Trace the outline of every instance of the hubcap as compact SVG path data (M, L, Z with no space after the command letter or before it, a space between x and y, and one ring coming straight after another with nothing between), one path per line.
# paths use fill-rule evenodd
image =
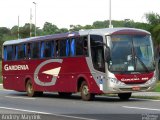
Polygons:
M83 86L83 93L86 97L88 94L88 90L89 92L88 87L89 86Z

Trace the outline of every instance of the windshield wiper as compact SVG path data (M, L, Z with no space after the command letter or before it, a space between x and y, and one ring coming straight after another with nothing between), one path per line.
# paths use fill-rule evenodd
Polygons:
M138 59L138 60L146 71L147 72L149 73L149 70L142 60L138 57L135 51L135 49L134 44L132 39L133 50L132 48L133 59L134 57L135 68L137 68L136 65L137 67L136 58Z
M149 73L149 70L142 60L135 54L135 56L141 64L146 71L147 72Z

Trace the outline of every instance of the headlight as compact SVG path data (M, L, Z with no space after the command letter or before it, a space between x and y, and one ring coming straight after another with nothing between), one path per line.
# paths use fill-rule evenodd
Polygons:
M154 74L154 77L147 81L146 84L151 84L155 82L157 78Z
M108 78L108 82L109 81L111 85L124 85L126 84L114 78Z

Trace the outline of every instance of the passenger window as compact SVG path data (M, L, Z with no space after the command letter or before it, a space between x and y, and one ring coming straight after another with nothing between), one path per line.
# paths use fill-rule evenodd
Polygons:
M12 49L13 51L12 46L7 46L6 49L6 54L7 52L6 59L8 60L12 60Z
M29 60L31 57L31 43L28 43L26 46L26 56Z
M80 39L77 39L76 42L76 55L83 55L87 56L88 54L88 43L87 36L83 36L85 37L80 37Z
M52 56L53 54L54 47L53 44L54 46L53 41L45 41L47 42L42 42L41 45L41 58L48 58Z
M87 56L88 54L88 44L87 37L83 37L82 40L83 38L83 54Z
M17 45L15 45L12 47L13 49L12 53L13 52L12 56L12 60L17 60L18 55L17 54L17 48L16 50Z
M25 57L25 44L20 44L22 45L18 45L18 59L24 59Z
M66 56L66 40L60 40L60 56Z
M32 43L32 58L39 58L40 54L40 43L38 42L34 42L36 43Z
M73 39L75 38L71 39L70 49L71 53L71 56L75 56L75 51L76 53L75 49L76 45L75 47L75 39Z
M55 43L55 57L58 57L59 56L60 48L60 44L59 40L56 40Z

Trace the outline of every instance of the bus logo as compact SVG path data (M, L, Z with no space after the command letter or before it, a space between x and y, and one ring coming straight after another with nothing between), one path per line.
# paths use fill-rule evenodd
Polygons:
M29 70L29 69L28 65L10 65L6 64L5 66L4 64L4 70L7 71L11 71L24 70Z
M64 61L61 59L50 59L52 60L47 60L38 65L38 66L35 71L34 73L34 77L35 83L41 86L50 86L55 85L55 84L57 80L57 78L61 69L61 67L59 67L48 70L41 72L44 74L53 76L52 77L52 78L51 82L43 82L38 78L39 72L40 74L40 70L42 67L46 67L44 66L51 63L55 64L56 63L61 63Z
M51 75L57 77L61 68L62 67L57 67L59 68L56 68L42 72L43 73L49 75Z

